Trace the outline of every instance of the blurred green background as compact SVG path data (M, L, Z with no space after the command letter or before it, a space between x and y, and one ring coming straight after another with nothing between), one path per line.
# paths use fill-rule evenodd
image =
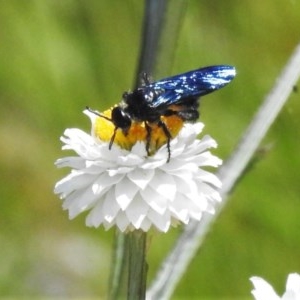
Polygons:
M61 210L61 202L53 193L54 184L70 170L56 170L53 162L64 155L59 139L65 128L76 127L90 131L89 120L81 113L86 105L102 110L119 101L123 92L132 87L138 58L144 2L136 0L129 1L21 0L0 1L0 147L1 151L0 162L1 173L0 194L1 203L0 218L0 297L45 298L105 298L110 265L111 248L114 232L84 227L84 215L70 222L66 212ZM259 275L270 281L279 291L283 291L288 272L300 272L300 199L299 168L300 93L294 92L265 139L263 145L272 145L271 149L264 157L243 179L235 190L228 205L212 229L204 246L198 254L176 290L177 299L210 299L250 297L251 284L248 277ZM166 76L213 64L230 64L237 67L238 77L227 87L202 99L201 118L206 124L205 131L218 141L219 147L215 153L224 159L228 156L300 39L300 2L296 0L234 1L189 1L178 39L172 70ZM161 261L180 232L180 227L167 234L152 235L149 253L149 282L154 275Z

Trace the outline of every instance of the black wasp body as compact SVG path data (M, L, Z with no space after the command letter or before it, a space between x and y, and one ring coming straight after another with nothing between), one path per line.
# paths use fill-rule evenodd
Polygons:
M227 65L221 65L217 66L212 66L199 69L150 83L146 74L143 77L144 84L131 92L125 92L123 95L123 101L117 106L112 109L111 119L96 112L92 111L98 115L112 122L115 127L114 133L111 139L109 147L111 148L115 138L116 132L119 128L126 135L131 126L132 122L144 122L147 133L146 148L148 155L151 138L151 128L150 124L155 124L162 129L167 139L168 157L168 162L171 156L170 141L172 137L166 125L161 118L162 116L166 117L174 115L178 116L184 121L196 121L199 116L198 110L200 97L219 89L228 84L235 76L235 68Z

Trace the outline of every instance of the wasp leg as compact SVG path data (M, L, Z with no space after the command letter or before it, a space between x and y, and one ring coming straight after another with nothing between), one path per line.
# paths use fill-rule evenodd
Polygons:
M180 111L179 109L178 111L170 109L165 112L164 115L165 116L170 116L175 115L179 117L184 121L189 121L193 122L197 120L199 118L199 114L198 110L191 108L193 109L188 109L184 107L182 107Z
M164 133L167 138L167 144L168 156L167 163L169 162L171 157L171 153L170 142L172 137L170 132L165 123L161 120L158 120L160 121L156 124L160 127L161 127Z
M149 126L147 122L144 122L146 131L147 132L146 139L146 148L147 154L149 157L150 153L150 149L151 135L152 128Z
M118 127L115 127L114 131L109 143L109 150L111 150L113 143L115 139L116 134Z
M195 122L199 117L199 113L198 110L195 110L192 109L188 110L176 112L178 113L176 115L178 116L185 121Z

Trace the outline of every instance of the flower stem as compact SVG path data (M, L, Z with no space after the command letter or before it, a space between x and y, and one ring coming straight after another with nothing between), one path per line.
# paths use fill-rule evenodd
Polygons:
M127 242L129 259L128 261L129 265L128 266L128 295L127 299L132 300L145 299L146 286L147 270L148 269L146 261L146 241L147 237L146 233L140 230L135 230L135 231L128 233L128 244Z
M127 278L124 273L125 273L127 258L126 247L127 240L125 234L120 232L121 231L116 231L114 246L112 269L110 276L109 288L108 295L108 299L113 300L118 299L122 295L126 295L124 282Z

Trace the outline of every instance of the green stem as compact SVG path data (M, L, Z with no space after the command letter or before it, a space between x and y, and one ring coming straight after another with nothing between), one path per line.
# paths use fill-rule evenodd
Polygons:
M127 260L127 251L126 253L127 248L126 246L127 242L127 238L125 234L117 230L115 237L114 248L112 260L112 268L113 268L111 272L109 285L108 298L110 300L120 299L121 295L126 295L126 287L123 282L127 279L125 272L127 265L126 266Z
M128 269L128 300L136 300L145 299L146 286L147 270L148 269L146 261L146 246L147 234L140 230L135 230L135 231L128 233L128 244L127 242L129 258L128 262L129 264Z

